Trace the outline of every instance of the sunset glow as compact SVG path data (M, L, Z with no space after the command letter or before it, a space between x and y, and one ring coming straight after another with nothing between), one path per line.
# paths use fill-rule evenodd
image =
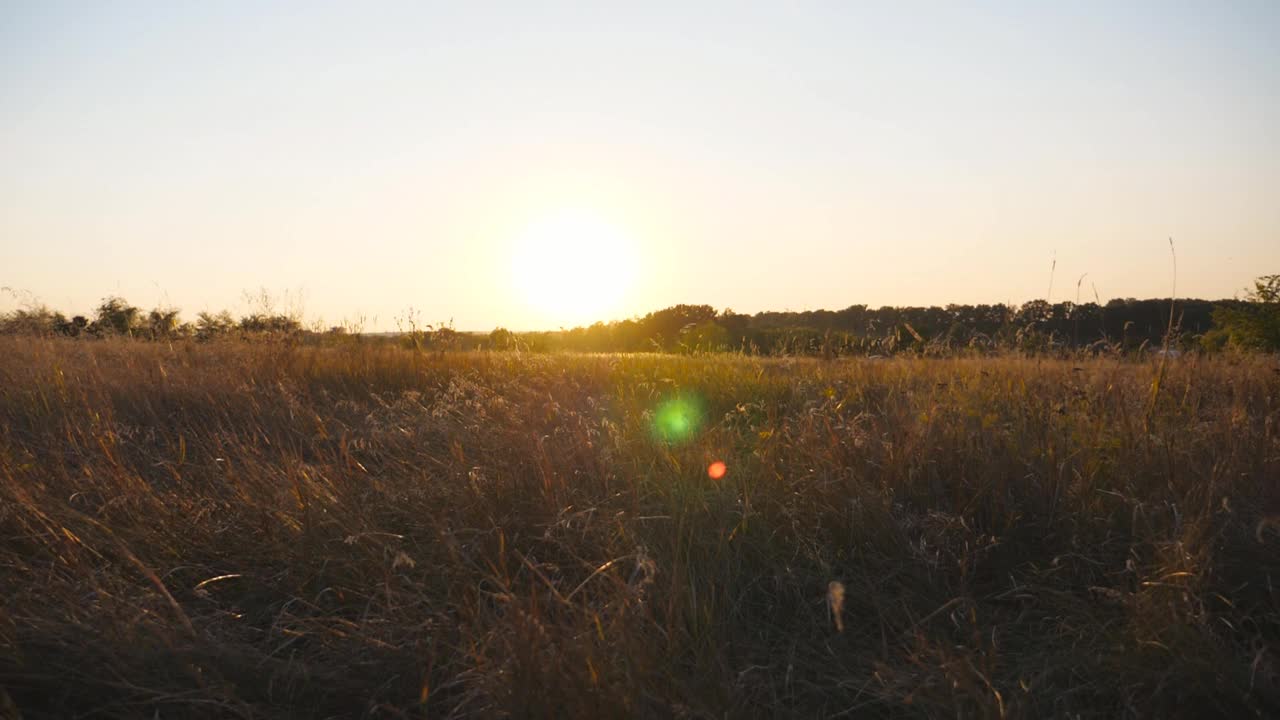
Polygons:
M0 717L562 717L1280 717L1280 497L1280 0L1017 2L318 2L0 1L0 595Z
M686 302L751 314L768 311L1076 300L1075 279L1087 274L1081 300L1163 297L1172 292L1167 238L1177 241L1182 297L1231 298L1280 264L1280 221L1274 189L1280 182L1280 2L1253 2L1219 10L1109 3L871 4L643 3L622 12L610 4L310 4L140 3L129 7L52 1L6 3L0 11L0 101L6 112L0 139L0 288L0 313L35 302L86 315L108 294L145 306L243 313L245 291L297 296L305 322L395 332L410 308L466 331L550 330L634 317Z
M617 311L636 277L637 254L634 242L622 229L598 214L587 210L565 209L538 218L526 226L513 240L511 270L517 303L529 306L546 326L585 324L612 316Z

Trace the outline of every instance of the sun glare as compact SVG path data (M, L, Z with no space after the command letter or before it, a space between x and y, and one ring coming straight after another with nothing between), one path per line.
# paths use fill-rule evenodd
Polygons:
M635 277L637 259L633 242L618 226L591 211L563 210L535 220L516 236L512 254L512 273L518 301L527 305L536 321L552 327L577 325L608 319L618 311Z

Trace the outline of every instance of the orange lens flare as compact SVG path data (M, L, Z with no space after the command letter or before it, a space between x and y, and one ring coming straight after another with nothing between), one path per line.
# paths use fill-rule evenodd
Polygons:
M727 472L727 467L725 463L721 461L715 461L708 468L707 473L710 478L714 480L718 480L724 477Z

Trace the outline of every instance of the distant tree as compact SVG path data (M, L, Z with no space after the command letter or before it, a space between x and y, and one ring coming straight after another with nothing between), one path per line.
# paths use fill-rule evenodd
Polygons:
M553 349L552 336L553 334L549 332L526 332L519 334L518 338L522 349L537 353L546 352Z
M461 342L463 335L452 327L452 321L446 325L440 325L433 331L429 333L428 339L428 343L431 348L439 352L457 349Z
M180 310L173 308L157 308L150 311L147 317L147 329L152 339L160 339L171 338L178 334L178 329L180 325L178 318Z
M198 313L195 328L195 335L198 340L208 340L227 335L235 326L235 321L229 312L225 311L215 314L204 311Z
M0 316L0 331L6 334L35 335L46 336L60 331L67 323L66 317L59 313L55 312L42 305L34 304L32 306L14 311Z
M672 350L678 347L681 332L686 328L714 320L717 314L714 308L708 305L689 305L681 304L651 313L641 320L640 324L646 337L654 346L664 349Z
M1053 318L1053 307L1046 301L1037 299L1028 302L1022 305L1018 310L1016 316L1016 322L1022 325L1028 325L1046 323Z
M684 352L721 352L728 349L732 339L728 331L714 321L705 321L696 325L687 326L680 334L680 349Z
M488 347L493 350L511 350L517 348L517 340L515 334L503 327L499 327L491 331L488 337Z
M87 329L89 322L87 318L81 315L77 315L67 320L59 313L56 314L57 322L55 322L54 331L59 334L69 337L78 337Z
M731 348L737 348L744 344L747 337L751 319L750 316L736 313L731 309L724 309L714 322L726 331L728 338L728 343Z
M646 339L643 335L643 330L638 319L627 319L612 324L614 343L611 351L634 352L646 349Z
M1256 278L1253 290L1247 292L1244 303L1222 304L1213 311L1213 319L1218 328L1205 336L1205 346L1226 345L1246 349L1273 351L1280 350L1280 273Z
M131 335L140 325L142 314L140 309L131 305L121 297L115 296L105 297L96 310L95 324L98 331L106 334Z
M241 332L248 335L261 335L265 334L276 335L292 334L301 330L301 323L294 317L281 314L270 314L254 313L243 317L239 320L238 327Z

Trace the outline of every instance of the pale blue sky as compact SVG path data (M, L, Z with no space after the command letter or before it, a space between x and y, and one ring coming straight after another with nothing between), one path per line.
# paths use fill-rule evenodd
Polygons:
M389 329L413 306L429 321L452 318L461 329L554 326L642 313L682 301L747 311L891 304L1021 301L1044 296L1056 253L1055 299L1072 299L1082 272L1103 298L1169 294L1168 236L1177 242L1180 295L1230 297L1258 274L1280 272L1280 1L1238 2L937 3L537 3L0 2L0 285L30 292L57 308L82 312L114 292L147 307L163 301L194 312L239 307L245 289L302 292L307 316L331 323L364 315L368 329ZM631 281L616 303L540 304L509 259L530 226L566 207L604 219L632 244Z

